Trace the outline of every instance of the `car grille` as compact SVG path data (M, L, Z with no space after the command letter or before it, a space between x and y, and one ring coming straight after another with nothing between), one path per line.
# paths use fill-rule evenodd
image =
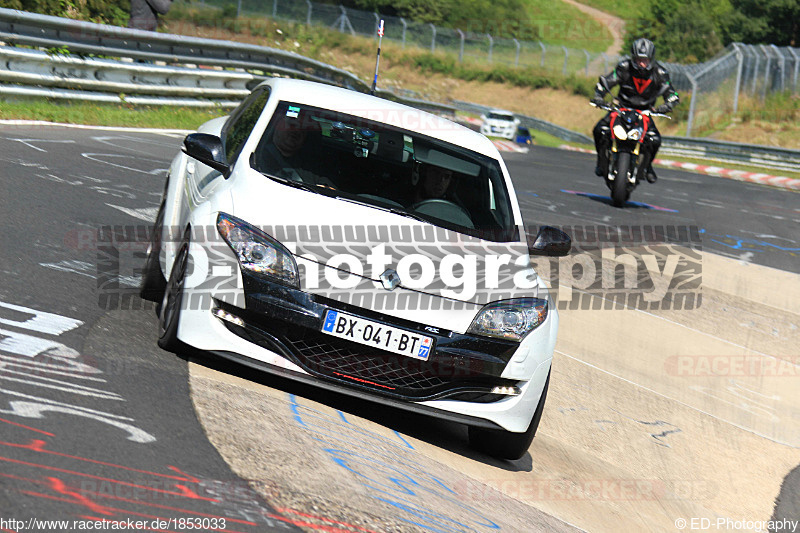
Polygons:
M423 361L385 351L372 349L366 346L307 330L303 338L287 339L289 343L304 360L307 366L319 373L365 382L388 390L407 389L420 391L439 388L446 384L454 373L453 369L430 361Z
M441 398L449 398L480 402L495 401L501 397L490 393L495 386L515 386L515 381L499 378L496 365L488 364L479 358L463 356L446 347L439 351L436 345L427 361L401 355L325 334L316 329L278 319L262 319L256 315L240 311L236 313L242 315L247 325L243 327L223 322L229 330L247 340L288 358L311 374L397 398L420 401Z

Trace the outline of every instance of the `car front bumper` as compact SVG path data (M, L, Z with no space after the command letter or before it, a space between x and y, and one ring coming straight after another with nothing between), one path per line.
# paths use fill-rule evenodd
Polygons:
M516 342L442 330L436 335L424 329L426 325L390 316L340 302L270 281L247 272L240 272L242 288L238 298L221 298L204 290L185 289L184 300L188 304L182 313L177 337L190 346L291 378L398 407L471 425L525 432L539 401L550 366L557 315L554 309L542 325L527 336L523 346ZM396 354L322 333L322 324L328 308L434 338L434 347L427 361ZM537 351L529 357L523 372L514 372L514 379L507 377L509 367L519 364L519 353ZM496 387L516 387L518 395L509 395L495 391ZM223 319L219 316L237 317L235 321Z

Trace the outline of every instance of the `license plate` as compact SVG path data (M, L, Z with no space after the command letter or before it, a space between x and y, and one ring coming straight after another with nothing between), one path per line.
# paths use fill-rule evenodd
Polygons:
M413 332L379 323L333 310L327 310L322 328L322 332L333 336L394 353L427 361L433 344L432 337L417 334Z

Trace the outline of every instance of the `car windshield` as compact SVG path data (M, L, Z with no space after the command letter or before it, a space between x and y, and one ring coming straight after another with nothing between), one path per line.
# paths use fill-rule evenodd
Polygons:
M488 119L513 122L514 118L513 115L502 113L490 112L487 117Z
M357 202L427 222L447 229L497 242L516 241L517 233L505 181L498 161L490 157L413 132L396 128L386 124L333 111L289 102L280 102L251 159L252 168L271 178L317 193Z

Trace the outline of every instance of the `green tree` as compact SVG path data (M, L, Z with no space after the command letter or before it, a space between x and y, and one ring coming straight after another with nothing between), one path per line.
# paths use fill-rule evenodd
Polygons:
M30 12L89 21L123 26L127 24L130 10L130 0L0 0L0 7L23 10Z
M730 0L733 10L722 21L722 26L726 42L742 42L750 44L774 44L780 46L800 46L800 2L796 0Z
M687 2L679 0L650 0L648 8L643 10L644 15L635 22L626 35L626 52L633 40L640 37L646 37L656 44L657 58L664 61L679 62L694 62L707 60L724 48L717 21L731 11L727 0L706 1L700 0L691 0Z

